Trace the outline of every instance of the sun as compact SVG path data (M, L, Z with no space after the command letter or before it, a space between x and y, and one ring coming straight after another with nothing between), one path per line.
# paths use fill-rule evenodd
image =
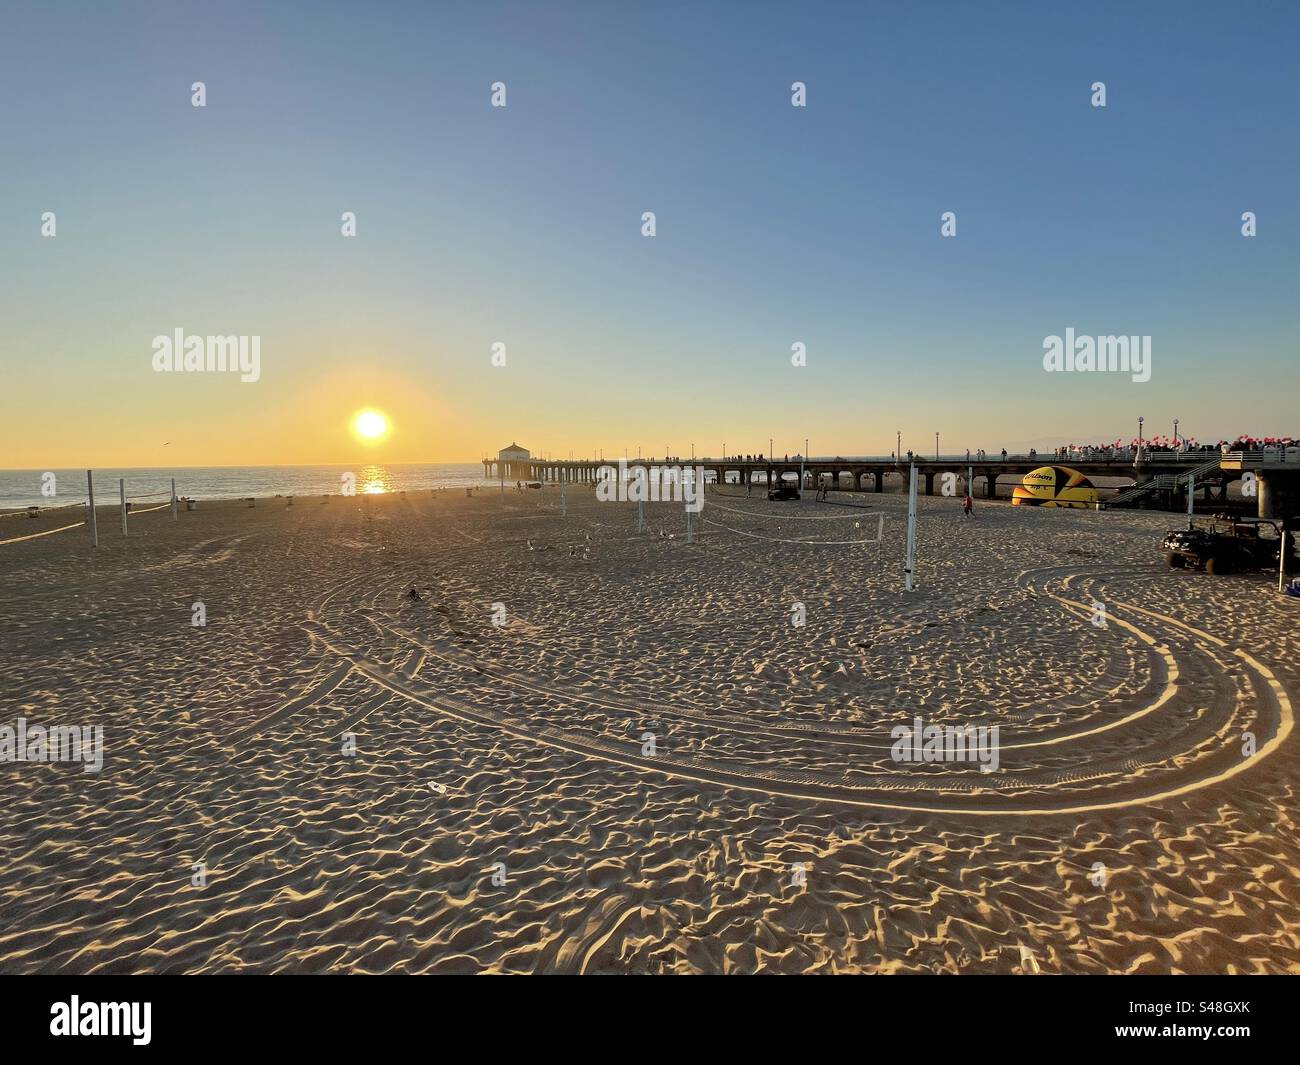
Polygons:
M373 443L378 442L388 435L390 428L388 418L382 413L373 409L364 409L357 412L352 418L352 432L363 441Z

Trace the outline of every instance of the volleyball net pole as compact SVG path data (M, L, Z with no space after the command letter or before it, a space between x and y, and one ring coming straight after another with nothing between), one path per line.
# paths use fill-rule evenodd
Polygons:
M119 478L120 498L120 513L122 534L125 539L128 535L128 514L125 487L125 478Z
M1284 517L1281 522L1281 531L1279 549L1279 568L1278 591L1284 594L1286 587L1288 536L1293 534L1288 531L1288 522Z
M909 592L913 590L913 576L915 545L915 531L917 500L917 470L914 462L911 466L908 507L906 543L905 580L905 590Z
M171 515L173 522L177 521L177 501L175 479L174 476L171 480ZM290 502L292 501L292 497L290 497Z
M99 545L93 486L93 471L88 469L87 474L88 498L88 518L91 535L92 547L97 548Z
M799 491L798 496L799 501L802 502L804 498L804 489L805 461L807 457L808 440L806 437L804 451L800 457Z

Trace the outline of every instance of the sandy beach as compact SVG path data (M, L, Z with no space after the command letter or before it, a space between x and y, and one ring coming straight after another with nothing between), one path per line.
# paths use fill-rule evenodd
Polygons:
M652 504L639 534L635 504L598 503L590 490L560 490L271 499L134 515L127 540L104 508L97 551L82 528L0 547L0 721L103 726L103 769L5 761L0 841L0 972L647 972L1276 973L1300 971L1300 834L1294 703L1300 695L1299 601L1278 596L1268 575L1211 576L1165 569L1158 543L1177 515L1032 509L979 501L970 520L953 498L920 499L915 591L903 592L904 497L842 494L834 503L772 503L733 487L710 492L691 544L680 505ZM901 763L891 755L891 728L915 721L999 726L1000 765ZM0 538L43 531L73 518L6 519Z

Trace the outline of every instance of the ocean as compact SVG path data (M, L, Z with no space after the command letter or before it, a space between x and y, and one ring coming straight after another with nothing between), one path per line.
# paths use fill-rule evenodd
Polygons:
M176 494L201 500L276 495L313 496L342 493L346 475L354 475L356 492L378 493L487 484L481 464L401 464L375 463L360 465L343 465L94 469L96 505L116 503L119 498L119 478L125 479L127 499L161 503L169 498L171 477L176 479ZM53 507L84 503L87 498L86 469L58 469L54 470L0 470L0 511L30 506Z

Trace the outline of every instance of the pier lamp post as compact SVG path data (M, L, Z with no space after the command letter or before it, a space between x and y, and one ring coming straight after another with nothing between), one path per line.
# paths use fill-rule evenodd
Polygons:
M1178 431L1179 419L1175 418L1173 421L1173 446L1176 451L1178 447Z
M901 430L897 430L896 435L895 465L898 465L901 460Z
M690 445L691 449L691 456L693 462L695 458L695 446L692 442Z
M1138 456L1140 456L1143 443L1143 431L1144 417L1139 415L1138 420L1139 429L1138 442Z
M939 450L939 434L937 431L935 434L936 448L936 462L938 462L940 453Z

